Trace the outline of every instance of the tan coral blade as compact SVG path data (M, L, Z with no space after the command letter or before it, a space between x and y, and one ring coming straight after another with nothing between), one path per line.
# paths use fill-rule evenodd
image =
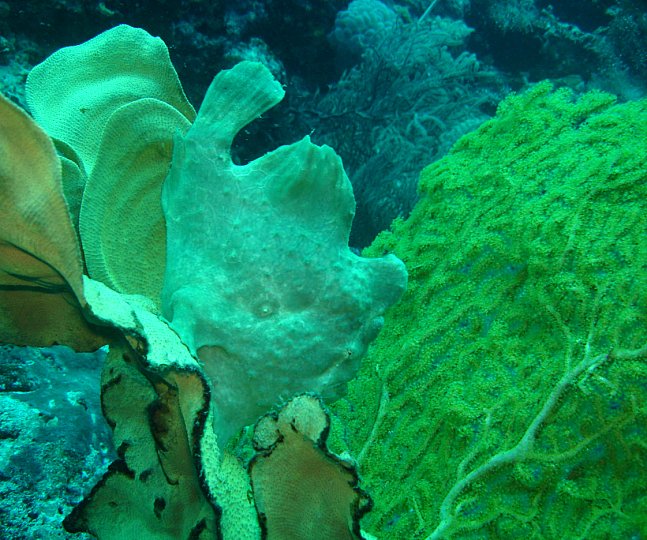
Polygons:
M329 418L319 398L308 395L300 395L285 405L278 415L267 415L260 420L255 428L254 443L260 452L251 464L251 479L257 509L266 540L306 540L314 538L328 538L354 540L362 538L358 520L370 507L370 498L359 488L357 474L350 465L328 451L325 444L329 426Z
M60 164L51 141L26 113L0 95L0 341L24 345L49 345L53 343L63 343L82 350L95 348L104 343L85 323L78 308L85 305L82 282L82 266L79 248L62 193Z

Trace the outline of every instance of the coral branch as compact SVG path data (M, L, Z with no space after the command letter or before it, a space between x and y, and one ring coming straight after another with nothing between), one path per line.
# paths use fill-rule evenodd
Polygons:
M444 499L440 508L441 521L434 531L425 540L433 540L442 538L450 530L454 523L458 508L455 503L459 495L470 485L492 470L504 465L521 462L534 457L532 451L538 432L551 414L555 412L558 407L559 401L580 375L591 373L606 361L647 360L647 345L635 350L612 351L608 353L591 356L588 353L590 349L587 342L584 358L572 369L567 369L550 394L539 412L532 421L519 441L513 448L497 453L484 463L457 480Z

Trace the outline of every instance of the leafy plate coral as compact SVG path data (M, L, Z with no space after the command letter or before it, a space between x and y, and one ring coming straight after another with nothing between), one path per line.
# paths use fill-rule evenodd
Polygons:
M0 341L30 346L63 343L84 350L110 345L102 374L102 410L113 432L118 461L63 523L69 532L89 532L102 539L221 538L235 540L266 538L310 538L308 530L335 531L347 539L363 538L358 520L370 506L351 463L326 451L329 417L319 398L302 395L291 400L277 428L290 436L261 437L254 482L243 459L227 449L228 438L286 399L307 392L339 397L369 343L381 328L383 311L400 296L406 284L406 270L393 255L380 260L357 257L347 245L354 208L353 190L333 149L314 145L307 138L238 167L231 162L230 149L235 133L283 98L283 89L260 63L244 62L216 76L197 116L185 97L163 42L141 30L121 25L81 45L60 50L30 72L26 94L34 119L0 95ZM276 481L290 478L289 492L275 489Z

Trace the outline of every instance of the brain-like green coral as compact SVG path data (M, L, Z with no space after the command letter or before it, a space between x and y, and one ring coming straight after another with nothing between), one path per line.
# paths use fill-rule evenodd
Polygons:
M337 413L349 426L342 433L359 459L366 483L377 501L366 528L387 538L642 538L647 532L647 250L647 100L618 104L606 93L589 93L575 100L569 91L539 84L525 94L504 100L496 117L457 143L450 155L423 171L420 202L408 220L398 222L369 249L373 256L392 251L405 262L410 273L409 289L402 301L387 314L385 328L366 358L360 378L351 385L349 399L338 404Z

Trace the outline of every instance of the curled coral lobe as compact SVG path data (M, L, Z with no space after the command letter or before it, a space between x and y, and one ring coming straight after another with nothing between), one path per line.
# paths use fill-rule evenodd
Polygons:
M64 525L69 532L89 532L103 540L130 538L148 539L177 538L205 539L217 537L218 511L205 494L195 464L199 433L204 421L204 408L208 406L199 374L195 372L169 372L164 379L149 372L150 378L145 376L136 351L126 344L114 344L111 348L102 380L102 401L105 415L113 430L120 459L113 463L104 477L66 519ZM145 362L156 360L148 357Z
M358 488L357 472L350 465L328 451L326 445L329 427L329 417L318 397L302 395L295 398L283 407L277 415L266 415L255 426L254 444L260 452L250 465L252 484L256 506L265 537L269 540L305 540L316 538L346 539L350 540L362 538L359 525L359 518L370 509L371 503L367 495Z
M185 95L170 59L167 47L161 39L155 38L142 29L121 25L107 31L80 45L60 49L31 70L27 80L26 95L29 108L35 118L51 137L64 141L78 153L89 174L92 170L98 157L105 127L113 113L121 107L143 98L150 98L164 102L176 109L191 122L196 115Z
M60 49L31 71L27 83L27 99L31 112L64 154L66 196L70 198L82 241L86 267L90 276L125 294L143 294L158 305L164 270L166 232L160 200L161 188L170 164L173 134L186 132L195 117L195 111L186 98L164 43L141 29L121 25L105 32L83 44Z
M190 123L178 110L161 100L143 98L118 108L106 123L96 163L86 183L80 211L80 231L88 274L122 294L142 294L158 305L160 300L166 253L166 229L160 201L163 182L171 160L173 134L188 130Z
M113 325L122 335L111 343L102 375L102 400L103 412L114 433L114 441L119 457L102 479L66 519L64 525L69 532L88 532L104 540L130 538L150 539L171 538L187 538L198 539L217 538L220 511L203 480L202 458L204 433L210 429L207 422L210 403L208 388L197 362L165 323L136 303L136 298L126 298L100 283L85 278L86 289L93 316Z
M81 280L82 268L79 249L69 217L61 186L61 166L51 140L29 117L26 113L4 98L0 98L0 149L2 156L0 163L0 176L2 180L2 198L0 202L0 224L3 242L29 257L15 258L16 272L23 270L27 276L44 272L49 275L42 276L54 285L66 281L75 293L80 293L82 286ZM4 251L4 262L10 259L8 251ZM44 270L44 265L48 267L49 271Z

